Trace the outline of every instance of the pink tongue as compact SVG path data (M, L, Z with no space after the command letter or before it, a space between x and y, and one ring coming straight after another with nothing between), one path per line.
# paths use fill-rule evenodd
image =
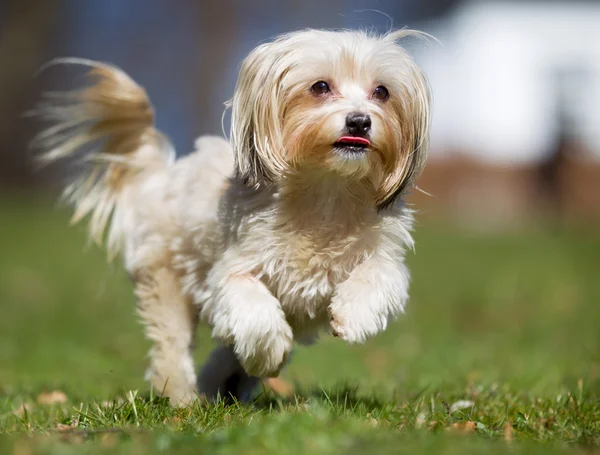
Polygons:
M340 143L349 143L366 145L370 145L370 141L367 139L362 137L352 136L344 136L339 138L337 142Z

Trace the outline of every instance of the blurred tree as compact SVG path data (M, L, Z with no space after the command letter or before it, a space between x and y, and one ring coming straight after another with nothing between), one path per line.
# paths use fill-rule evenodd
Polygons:
M26 185L33 182L28 158L27 145L32 133L31 122L26 122L22 117L23 113L32 106L40 91L40 83L33 78L34 73L48 60L57 41L56 27L63 2L59 1L13 0L2 0L0 12L2 19L0 30L0 186Z
M223 103L231 93L223 96L222 90L214 89L221 86L227 75L229 59L235 48L237 41L237 17L235 5L235 0L205 0L201 2L195 2L194 13L198 19L198 25L195 29L195 41L201 49L201 58L192 58L187 63L191 67L194 78L191 82L194 96L193 109L193 117L189 120L195 135L204 134L217 134L221 132L221 116L218 112L224 108Z

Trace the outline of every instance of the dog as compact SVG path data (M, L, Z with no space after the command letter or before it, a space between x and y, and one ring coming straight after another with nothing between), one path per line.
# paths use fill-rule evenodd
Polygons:
M311 345L325 329L348 343L362 343L383 330L404 308L408 298L409 272L404 262L406 250L412 248L413 211L402 200L424 166L428 147L430 116L430 92L426 77L398 40L421 33L405 29L379 34L363 31L333 31L308 29L283 35L254 49L243 61L232 99L226 104L231 110L230 140L211 136L197 138L194 152L177 160L171 142L153 126L153 109L145 91L120 69L104 63L68 58L66 62L87 66L90 83L81 89L45 96L36 111L50 125L33 140L43 164L78 157L79 169L63 195L74 207L73 223L89 216L89 236L98 243L105 243L110 258L120 255L134 285L138 314L153 345L146 377L154 389L168 397L173 405L190 405L199 395L213 400L228 394L242 401L251 399L260 379L276 377L289 358L294 342ZM197 323L208 324L218 345L197 377L192 357Z

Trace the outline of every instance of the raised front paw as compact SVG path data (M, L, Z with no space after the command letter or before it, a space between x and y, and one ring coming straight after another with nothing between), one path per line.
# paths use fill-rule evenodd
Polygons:
M356 317L356 313L350 311L338 310L331 313L331 318L330 325L334 336L338 337L351 344L359 343L363 343L369 338L375 335L380 331L385 329L385 321L381 321L377 322L372 316L361 318Z
M287 361L293 347L293 334L289 325L284 321L279 326L262 333L247 333L242 336L234 336L234 351L244 370L251 376L263 378L276 377Z
M340 338L349 343L363 343L369 338L384 330L387 326L388 314L386 311L378 311L378 307L374 307L368 299L373 297L362 293L348 294L340 292L335 296L329 309L331 318L330 323L333 335Z
M279 302L260 281L249 275L230 279L223 288L212 305L203 309L206 318L213 328L213 337L224 345L232 347L236 357L248 375L263 378L276 376L284 365L292 349L293 343L293 333Z

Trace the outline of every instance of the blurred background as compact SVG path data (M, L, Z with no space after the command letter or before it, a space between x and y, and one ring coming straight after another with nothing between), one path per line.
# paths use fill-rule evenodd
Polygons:
M433 92L432 147L427 167L410 199L419 208L416 255L408 254L413 280L408 314L383 336L363 347L350 348L329 338L310 351L300 351L287 374L319 384L356 378L364 384L382 381L391 387L451 383L491 382L517 378L513 384L544 390L582 378L600 384L600 286L597 276L600 254L600 11L599 1L351 0L0 0L0 391L53 384L82 394L144 386L142 378L148 346L135 319L131 286L119 263L107 267L102 250L93 247L84 255L85 227L68 228L69 210L54 208L61 176L54 172L34 172L26 147L37 126L22 114L32 108L42 91L72 87L76 75L55 67L34 76L43 64L55 57L73 56L106 61L121 67L147 89L157 111L157 125L172 138L180 155L190 151L198 134L220 134L223 104L232 93L241 59L257 44L279 33L307 27L360 27L380 30L406 26L432 33L441 43L408 40L406 45L429 76ZM203 334L200 356L209 349Z
M121 67L148 90L157 110L159 127L171 136L179 153L190 152L195 136L207 133L220 134L223 104L232 93L241 60L253 47L279 33L307 27L360 27L380 30L407 26L430 32L442 43L406 42L430 79L434 96L431 160L418 186L432 196L418 193L413 196L425 216L441 217L474 226L511 228L536 218L596 222L600 219L600 45L600 3L594 1L354 0L251 1L235 0L179 1L176 6L160 0L98 1L55 0L0 0L0 189L16 191L46 190L54 176L34 172L25 149L36 125L21 116L34 104L43 89L68 88L70 81L62 71L53 69L33 77L46 61L59 56L75 56L106 61Z

